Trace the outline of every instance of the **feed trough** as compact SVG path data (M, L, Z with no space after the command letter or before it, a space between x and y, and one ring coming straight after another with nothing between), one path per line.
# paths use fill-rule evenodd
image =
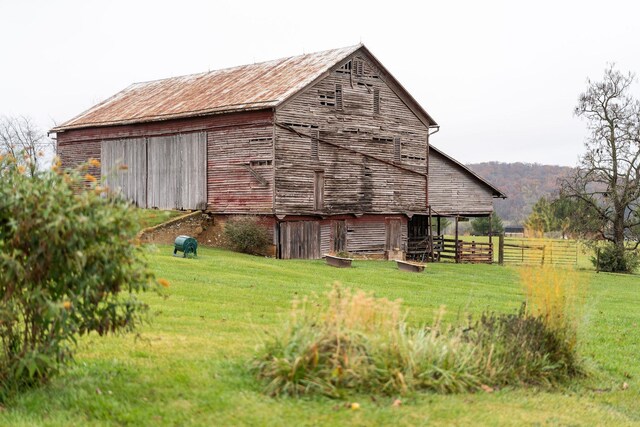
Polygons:
M425 265L420 263L406 261L400 260L396 260L397 265L399 270L410 272L420 273L420 272L424 271Z
M352 258L347 258L326 254L325 256L326 264L334 267L341 268L350 268L353 260Z

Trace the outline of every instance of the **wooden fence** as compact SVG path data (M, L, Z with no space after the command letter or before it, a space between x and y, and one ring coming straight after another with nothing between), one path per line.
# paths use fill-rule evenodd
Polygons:
M472 241L470 242L466 242L462 240L448 239L442 239L443 244L442 251L440 254L440 258L445 259L451 259L461 263L493 263L493 243L484 243Z
M578 246L576 241L572 240L521 239L505 239L500 246L500 262L507 264L538 265L577 265L578 259Z
M491 264L493 261L493 243L466 242L460 241L458 243L458 262L465 263L486 263Z

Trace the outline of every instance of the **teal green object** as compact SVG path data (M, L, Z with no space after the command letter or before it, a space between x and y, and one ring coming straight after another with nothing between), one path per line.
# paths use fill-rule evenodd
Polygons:
M183 252L183 257L185 257L189 254L193 254L197 258L197 247L198 245L196 239L185 235L181 235L176 238L174 245L174 255L175 257L178 251Z

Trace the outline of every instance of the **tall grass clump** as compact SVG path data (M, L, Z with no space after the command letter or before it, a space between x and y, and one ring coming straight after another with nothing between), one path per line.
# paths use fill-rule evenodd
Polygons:
M526 297L525 310L525 316L534 319L545 327L545 335L538 341L546 344L547 358L553 362L554 370L554 375L568 377L581 373L577 350L579 319L584 305L587 286L587 281L584 275L574 270L549 266L527 267L520 270L521 283Z
M407 327L400 302L375 297L361 291L354 292L336 285L328 295L328 304L308 300L296 301L285 329L266 344L254 361L254 370L258 378L265 383L265 391L272 396L284 395L297 396L308 394L320 394L332 397L340 397L348 391L369 392L391 395L417 390L431 390L446 393L466 390L480 386L474 346L465 339L461 331L453 333L442 325L439 314L432 327L413 329Z
M359 291L352 291L335 284L326 301L305 299L295 302L290 317L284 329L269 339L260 350L253 362L254 373L265 386L265 392L272 396L318 394L339 398L349 392L395 395L421 391L453 393L516 385L553 386L578 373L579 367L575 350L575 333L563 298L552 296L542 299L543 292L531 288L530 305L524 302L519 312L508 314L485 313L477 320L470 318L468 324L457 327L442 323L444 308L439 310L430 326L412 327L407 325L400 301L392 301ZM557 310L561 305L564 315L557 315ZM561 292L553 283L549 289Z
M584 299L586 292L586 277L574 270L549 266L540 267L525 267L520 270L521 283L525 294L527 311L530 315L540 318L549 329L565 336L573 349L576 343L579 318L581 309L584 305Z

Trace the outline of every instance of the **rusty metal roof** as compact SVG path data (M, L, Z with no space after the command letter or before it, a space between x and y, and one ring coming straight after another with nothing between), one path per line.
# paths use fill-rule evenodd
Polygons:
M51 130L55 132L69 129L163 120L231 111L247 110L274 107L309 84L340 61L359 49L361 45L308 54L202 73L133 84L115 95Z

